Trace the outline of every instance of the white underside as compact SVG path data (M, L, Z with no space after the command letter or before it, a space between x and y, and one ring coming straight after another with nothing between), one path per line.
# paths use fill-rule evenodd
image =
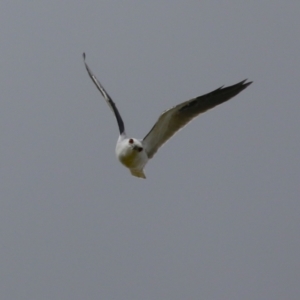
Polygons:
M142 143L138 140L137 139L133 139L135 144L131 145L128 142L129 139L125 138L119 137L116 147L116 155L119 160L123 165L129 169L132 175L141 178L146 178L146 177L143 170L145 166L148 161L148 157L144 149L140 152L134 149L134 145L135 146L143 147Z

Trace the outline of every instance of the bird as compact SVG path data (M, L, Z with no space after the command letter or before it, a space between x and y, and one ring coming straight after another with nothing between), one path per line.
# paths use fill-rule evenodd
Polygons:
M197 116L218 105L225 102L234 97L253 83L247 79L233 85L226 87L222 86L215 90L206 94L191 99L164 111L159 117L155 124L143 139L139 139L131 137L127 137L123 120L115 103L106 91L95 75L94 75L86 62L86 54L83 52L83 59L87 73L113 112L117 121L119 129L119 135L115 150L116 155L119 161L126 167L127 167L132 175L139 178L146 178L144 169L149 160L155 155L159 148L165 144L175 133L181 129Z

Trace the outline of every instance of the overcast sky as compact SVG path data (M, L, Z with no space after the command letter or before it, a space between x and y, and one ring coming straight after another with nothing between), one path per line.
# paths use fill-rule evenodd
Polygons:
M79 0L68 1L17 0L0 2L0 88L0 298L4 300L72 300L93 299L134 300L247 299L298 300L300 292L300 158L299 84L300 76L300 1L249 1L227 0L182 1L176 0L145 1ZM146 166L146 180L135 178L116 160L114 151L119 132L114 116L86 73L82 59L83 50L87 55L87 62L117 104L125 123L127 135L143 139L162 111L188 99L211 91L223 85L230 85L247 78L255 82L235 98L200 116L169 141Z

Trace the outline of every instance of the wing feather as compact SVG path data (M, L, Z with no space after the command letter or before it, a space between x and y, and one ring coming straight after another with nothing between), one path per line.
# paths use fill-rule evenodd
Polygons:
M142 141L149 158L152 158L159 148L179 130L183 128L187 124L194 118L200 114L234 97L252 83L244 80L232 86L225 87L221 87L209 93L189 100L178 105L162 113L155 124Z
M83 54L83 57L85 66L88 73L90 77L102 95L113 112L114 113L117 120L118 125L119 129L121 135L125 133L125 130L124 123L118 110L114 102L107 92L106 92L104 88L96 77L92 72L87 64L85 60L86 56L84 52Z

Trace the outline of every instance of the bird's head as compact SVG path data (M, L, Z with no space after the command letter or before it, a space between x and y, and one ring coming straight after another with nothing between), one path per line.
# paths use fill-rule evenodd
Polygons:
M139 140L133 138L129 138L131 139L128 139L128 145L134 150L138 152L141 152L143 150L143 146Z

